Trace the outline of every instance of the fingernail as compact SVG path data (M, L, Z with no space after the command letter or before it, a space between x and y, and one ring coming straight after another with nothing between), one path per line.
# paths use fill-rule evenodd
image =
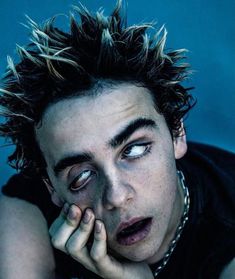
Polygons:
M65 203L63 207L63 211L65 215L67 215L69 210L69 204L67 203Z
M91 213L87 210L86 210L83 218L83 222L87 224L87 222L88 224L91 218Z
M77 215L77 213L74 209L72 205L69 209L68 214L69 215L67 215L70 220L72 220L76 219Z
M100 221L96 221L95 226L95 231L96 233L100 233L102 229L102 223Z

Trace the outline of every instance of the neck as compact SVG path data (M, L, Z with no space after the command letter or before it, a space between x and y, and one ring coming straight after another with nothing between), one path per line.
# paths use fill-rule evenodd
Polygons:
M164 257L168 250L172 240L174 239L177 229L181 221L182 215L183 217L184 207L184 193L182 188L181 185L180 179L178 177L177 186L176 195L174 203L172 212L173 212L166 235L158 251L158 254L152 259L150 259L148 263L151 264L157 263L159 261Z

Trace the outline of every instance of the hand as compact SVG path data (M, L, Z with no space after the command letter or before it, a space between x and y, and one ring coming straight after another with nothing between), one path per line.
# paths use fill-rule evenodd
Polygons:
M107 254L107 236L104 224L101 220L95 220L95 217L91 209L86 209L83 218L80 208L75 205L70 205L66 204L58 218L53 223L49 231L52 243L54 247L66 253L79 262L86 268L104 278L109 279L154 279L153 275L149 267L146 263L125 262L125 263L117 261L115 258ZM89 250L88 245L89 239L94 233L94 239L91 247Z

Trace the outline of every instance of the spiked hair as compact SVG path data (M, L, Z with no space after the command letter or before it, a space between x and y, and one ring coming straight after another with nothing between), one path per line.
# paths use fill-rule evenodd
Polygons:
M59 100L76 96L93 88L98 82L108 80L119 82L131 82L142 85L150 90L158 112L164 115L172 136L178 136L182 119L193 105L193 100L187 89L180 84L188 76L188 65L180 61L184 58L185 49L175 50L165 53L165 45L167 33L164 27L157 31L153 24L134 25L127 27L125 20L121 15L121 1L118 0L115 8L111 15L106 17L101 10L92 15L84 6L74 7L74 11L80 16L80 21L75 20L74 15L70 14L70 32L66 33L55 27L54 18L40 26L28 17L28 26L31 30L31 42L25 47L16 46L21 61L16 64L8 56L8 68L3 81L3 88L1 88L0 105L0 115L5 117L5 122L0 124L0 135L11 141L17 147L8 159L9 164L15 168L22 170L26 169L37 170L44 167L44 162L35 138L35 126L40 123L44 110L51 104ZM149 28L155 35L150 36Z

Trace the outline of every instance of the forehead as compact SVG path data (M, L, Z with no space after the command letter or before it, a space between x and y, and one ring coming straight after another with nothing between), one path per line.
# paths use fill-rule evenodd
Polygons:
M36 137L44 154L54 159L64 153L80 151L84 149L94 149L94 146L100 146L109 139L113 137L121 128L129 122L139 117L149 117L157 114L152 99L150 92L146 88L130 84L122 84L110 89L104 89L102 93L96 96L89 94L88 96L76 97L70 99L66 99L50 106L44 114L40 128L36 129Z
M97 124L104 124L103 122L108 119L114 124L114 122L127 118L133 114L142 114L149 110L155 110L151 95L148 89L144 88L145 87L129 84L116 85L114 88L106 88L98 95L88 93L87 96L77 97L62 100L54 104L50 105L44 114L42 120L42 124L39 130L45 130L47 129L56 134L56 130L60 131L61 126L67 127L71 130L71 127L67 126L72 121L77 125L84 128L88 127L88 132L92 130L86 124L94 122Z
M62 121L65 122L75 114L77 114L77 110L79 110L80 117L91 118L95 115L99 117L105 117L109 115L115 115L115 113L119 113L123 110L128 110L135 106L142 107L151 107L154 105L152 99L150 91L146 88L140 86L127 83L123 83L119 85L111 85L112 87L107 86L102 89L99 89L98 94L92 92L92 90L81 96L77 96L70 98L62 100L54 104L50 105L44 114L43 119L43 123L50 123L55 119L54 115ZM66 114L63 113L66 111ZM88 109L92 108L92 110Z

